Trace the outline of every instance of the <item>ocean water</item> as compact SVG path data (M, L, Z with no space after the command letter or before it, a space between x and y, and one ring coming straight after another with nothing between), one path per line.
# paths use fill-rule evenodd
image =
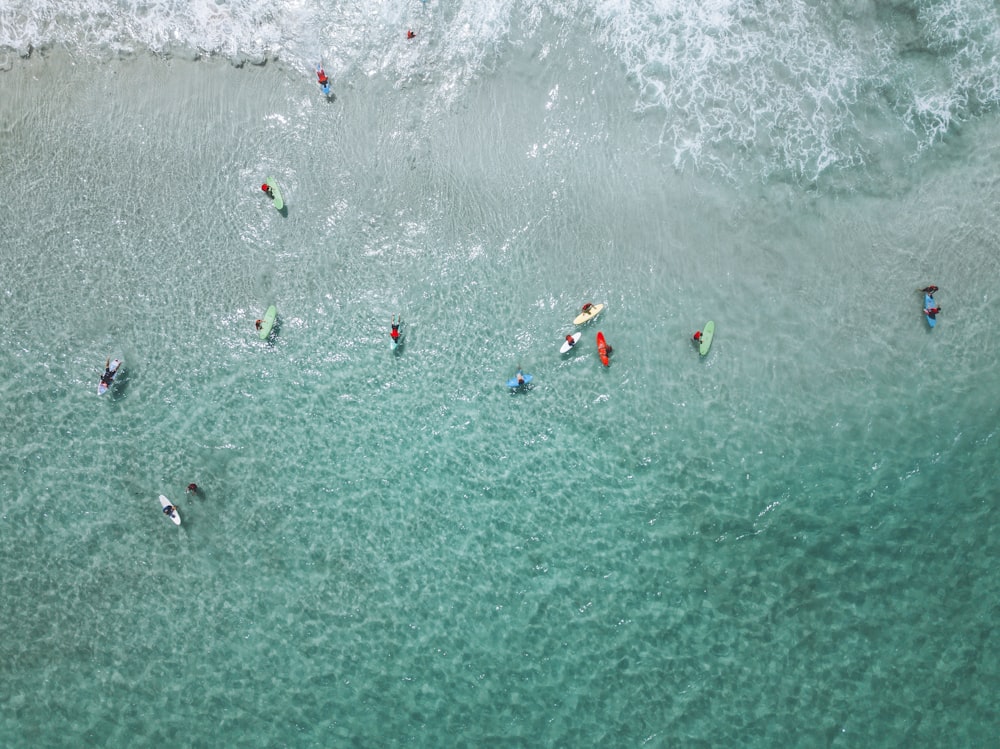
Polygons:
M0 11L0 165L9 190L1 212L0 485L0 747L663 746L991 746L1000 731L996 490L1000 154L1000 21L995 2L547 2L384 3L135 2L17 0ZM569 356L557 351L584 301L608 305ZM943 311L931 332L916 289L933 282ZM280 323L270 343L257 339L253 322L274 302ZM95 393L106 357L126 362L112 392ZM689 338L711 318L716 341L703 359ZM334 97L323 98L312 70L320 57L334 81ZM535 377L529 391L512 393L503 384L520 366ZM175 500L184 524L175 528L159 512L158 494ZM279 214L259 189L273 177L288 207ZM389 350L389 320L402 314L404 346ZM615 347L608 369L596 357L597 330Z

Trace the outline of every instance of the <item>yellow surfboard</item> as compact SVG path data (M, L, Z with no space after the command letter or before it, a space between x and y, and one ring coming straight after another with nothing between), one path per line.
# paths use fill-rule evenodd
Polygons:
M590 305L584 305L584 311L573 320L574 324L581 325L597 317L604 308L605 304L597 304L595 305L587 303Z

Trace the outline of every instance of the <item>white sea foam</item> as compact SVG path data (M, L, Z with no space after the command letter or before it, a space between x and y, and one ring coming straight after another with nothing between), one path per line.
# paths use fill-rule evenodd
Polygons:
M541 59L551 60L554 47L589 37L621 60L635 89L637 110L662 121L661 144L672 151L675 167L790 175L796 179L812 179L831 169L863 164L880 148L880 136L868 132L893 127L919 151L943 136L956 121L994 109L1000 99L1000 16L993 0L921 0L884 7L862 0L834 5L794 0L602 0L595 5L581 0L550 0L540 3L494 0L325 3L321 0L300 0L279 4L265 0L8 0L0 14L0 50L23 56L36 49L61 46L81 55L133 54L145 50L167 55L225 57L236 64L277 60L309 74L320 59L334 78L383 75L402 86L418 84L428 89L430 103L448 105L461 96L466 83L491 71L509 44L544 35ZM561 25L552 39L547 19ZM416 39L404 38L409 28L416 30Z

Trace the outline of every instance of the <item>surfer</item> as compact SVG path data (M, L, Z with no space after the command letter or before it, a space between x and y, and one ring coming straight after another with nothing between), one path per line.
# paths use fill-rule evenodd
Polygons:
M393 315L391 323L391 332L390 334L393 341L398 343L400 336L399 327L401 323L401 316L398 322L395 315Z
M566 335L566 344L571 348L575 345L576 341L574 339L572 335Z
M940 288L935 285L931 285L919 290L928 295L931 296Z
M257 331L260 331L262 326L262 320L260 319L256 319L255 322L255 327Z
M110 388L114 378L115 372L110 369L110 357L106 361L105 371L104 372L100 379L101 383Z
M518 387L525 386L525 379L523 373L519 370L516 375L517 383Z
M940 306L933 307L924 309L924 312L930 319L935 320L937 315L941 310Z
M411 30L407 30L406 39L411 39L415 38L416 34Z
M328 94L330 89L330 82L321 65L317 65L317 69L318 82L322 89L325 94Z
M172 515L175 509L173 505L169 504L163 507L163 513L168 516Z
M594 305L592 303L588 302L582 306L582 312L585 313L589 312Z
M197 494L198 490L198 487L196 483L189 483L186 489L186 493L193 494Z
M702 331L699 330L694 333L692 337L694 342L697 344L699 344L701 340L702 336Z
M266 183L261 184L261 190L271 199L273 200L275 196L271 187Z

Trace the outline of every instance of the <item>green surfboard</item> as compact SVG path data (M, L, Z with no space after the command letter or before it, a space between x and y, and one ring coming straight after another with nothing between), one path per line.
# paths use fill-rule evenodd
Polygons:
M259 338L266 341L272 330L276 320L277 311L275 305L271 305L267 310L263 319L262 320L259 332Z
M699 342L699 351L702 356L706 355L710 349L714 333L714 322L709 320L705 325L702 331L702 335Z
M284 207L283 196L273 177L268 177L267 182L273 193L273 203L275 208L280 212Z

